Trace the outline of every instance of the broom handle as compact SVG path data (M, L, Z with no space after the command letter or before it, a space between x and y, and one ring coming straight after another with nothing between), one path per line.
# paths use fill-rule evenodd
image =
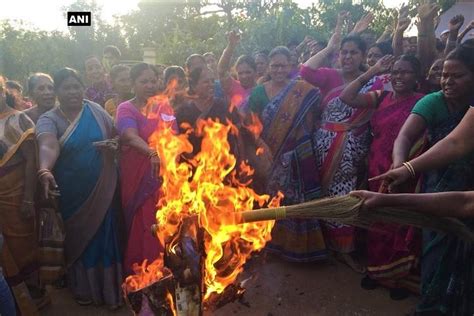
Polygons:
M245 223L261 221L274 220L285 219L287 215L287 207L278 207L274 208L262 209L240 212L235 214L237 223Z
M317 207L322 205L321 202L322 200L313 200L300 204L278 207L254 210L246 211L235 213L235 219L236 223L244 223L260 221L272 220L276 220L288 218L311 218L311 215L302 216L299 211L304 203L305 206L310 205L314 205L315 210L317 210ZM341 201L339 200L347 197L342 197L327 198L322 201L327 204ZM356 197L350 197L356 201L357 201L356 207L359 207L362 200Z

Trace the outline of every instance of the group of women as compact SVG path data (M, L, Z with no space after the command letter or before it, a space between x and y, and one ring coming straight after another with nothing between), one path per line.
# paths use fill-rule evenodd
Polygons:
M422 63L413 55L391 56L386 46L377 44L367 49L367 44L356 34L341 38L347 14L340 14L333 35L325 47L307 41L308 51L297 74L292 73L295 53L282 46L274 48L269 54L243 55L235 63L235 76L231 72L231 61L241 36L234 32L229 33L227 45L215 69L210 69L202 55L192 54L186 62L186 70L177 66L168 67L161 75L153 65L142 63L132 66L114 65L108 74L98 58L90 56L84 64L91 86L86 88L77 71L66 67L55 73L54 78L42 73L33 74L28 82L28 92L36 105L21 113L7 104L7 89L4 78L0 76L0 211L2 219L0 227L4 240L1 254L3 273L21 314L34 315L40 306L48 301L42 264L47 264L58 278L63 271L60 260L43 250L38 235L44 223L37 214L39 209L58 209L64 234L63 243L47 245L64 258L68 286L79 304L104 304L115 310L122 304L121 285L125 276L133 273L134 264L156 259L164 248L149 232L155 216L160 184L160 157L147 141L160 125L170 127L177 133L183 133L202 119L212 118L232 122L240 131L229 136L232 153L240 160L247 160L257 170L252 185L259 193L284 193L284 204L294 204L322 197L352 194L363 198L366 208L394 205L441 215L458 216L473 230L472 194L434 193L472 190L474 174L469 118L474 97L474 47L464 44L451 51L442 61L436 59L424 80ZM351 226L315 220L281 220L276 223L266 249L289 261L306 262L326 259L331 251L355 270L366 275L360 285L368 290L380 285L387 286L393 299L406 297L406 290L417 292L421 265L421 301L416 312L428 315L466 315L473 312L473 249L471 244L449 235L386 223L378 223L365 232ZM264 127L260 135L249 132L248 127L257 117ZM190 135L194 155L201 149L199 136ZM15 305L1 304L0 314L13 315ZM0 278L1 299L8 302L5 285ZM169 103L153 97L165 90ZM265 147L264 155L255 155L257 147ZM367 255L367 266L361 263L362 253ZM163 77L166 89L159 88ZM360 188L370 190L350 192ZM117 156L117 138L120 144Z

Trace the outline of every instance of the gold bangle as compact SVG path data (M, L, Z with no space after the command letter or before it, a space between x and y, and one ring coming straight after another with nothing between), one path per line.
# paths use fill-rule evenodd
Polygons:
M38 174L46 172L50 172L50 170L46 168L42 168L44 169L40 169L37 171L37 175Z
M44 175L49 174L51 174L51 171L47 170L46 170L42 171L43 172L37 174L38 179L41 179Z
M148 158L152 159L150 158L154 157L158 157L158 155L157 151L152 150L152 152L151 150L148 154Z
M410 162L406 161L408 162L404 162L403 164L408 170L412 177L413 178L417 177L416 176L415 170L414 169Z

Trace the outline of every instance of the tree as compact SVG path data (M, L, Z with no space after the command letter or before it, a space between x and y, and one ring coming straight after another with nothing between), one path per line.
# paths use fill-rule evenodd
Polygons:
M64 7L64 11L93 11L92 27L69 27L69 33L47 32L32 30L24 25L20 25L7 22L0 24L0 71L9 77L24 80L30 72L37 71L53 72L60 67L67 66L82 70L84 58L89 55L101 55L104 47L109 44L119 47L125 59L142 60L143 47L154 47L157 52L157 63L182 65L186 57L192 53L201 53L212 51L219 56L226 44L226 32L235 29L242 30L242 39L238 53L251 53L258 49L270 49L278 45L285 45L292 41L302 41L307 34L317 39L328 39L335 25L337 14L342 10L350 11L354 22L369 11L376 16L370 30L379 35L388 23L394 19L396 11L385 8L379 0L361 0L353 4L351 0L322 0L306 9L299 8L292 0L183 0L179 1L157 0L141 0L138 9L118 17L109 24L101 18L101 6L94 0L77 0L71 5ZM443 0L445 4L453 0Z

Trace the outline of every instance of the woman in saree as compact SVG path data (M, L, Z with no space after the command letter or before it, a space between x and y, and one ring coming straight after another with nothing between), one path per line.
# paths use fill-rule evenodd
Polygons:
M57 205L57 201L54 197L47 199L37 190L35 196L35 205L37 213L38 227L40 254L40 280L43 285L54 283L58 286L62 286L65 269L64 262L64 232L62 228L62 222ZM28 78L28 88L29 94L35 105L23 112L36 124L40 116L55 107L56 99L53 80L50 75L43 73L35 73Z
M372 136L368 158L368 178L376 176L387 170L392 166L397 167L402 165L403 161L392 161L392 151L394 142L403 124L406 120L415 104L423 95L415 92L420 76L421 65L416 57L408 55L402 55L392 66L393 56L384 56L373 66L356 80L347 85L340 95L340 99L347 104L355 108L374 108L375 111L370 121ZM367 276L361 282L362 287L366 289L374 289L378 283L390 288L390 294L393 299L401 299L408 295L405 288L418 292L415 271L418 266L421 248L421 234L417 228L394 224L376 223L368 230L367 239L367 253L368 257L367 270ZM359 93L360 88L376 75L391 70L391 83L393 91L383 91L379 90L366 93ZM373 181L369 183L369 191L380 192L386 191L386 187L379 181ZM403 189L407 192L411 193L415 192L416 181L413 181ZM416 148L412 149L412 154L419 154L423 143L423 136L417 144Z
M106 101L115 96L113 89L111 84L106 76L106 72L98 57L94 56L89 56L85 61L85 71L87 79L91 85L85 90L85 98L100 105L104 107Z
M265 147L265 145L260 139L255 137L245 126L243 119L238 109L232 103L220 98L215 97L212 73L206 68L196 68L188 75L188 84L189 86L186 97L176 108L176 118L181 133L186 133L189 126L195 131L198 121L208 119L217 120L225 125L229 121L238 131L238 133L229 132L227 139L230 145L230 152L236 157L237 161L236 165L240 166L241 162L246 161L255 171L252 180L251 187L259 193L263 193L265 183L269 167L269 162L267 153L257 156L256 154L257 147ZM188 138L193 147L193 152L184 156L188 159L201 151L201 137L194 133L190 133ZM242 179L239 179L245 182L250 179Z
M68 286L72 291L78 304L84 305L93 304L106 304L109 308L114 309L121 305L121 288L122 276L121 261L116 230L116 210L112 207L117 179L117 174L113 152L93 144L114 137L113 121L100 105L84 99L84 86L77 72L69 68L63 68L54 75L54 85L59 105L41 116L36 126L36 134L39 150L39 167L38 176L42 186L42 193L46 199L52 195L58 196L60 212L64 221L66 234L65 245L65 257L67 266Z
M339 96L344 88L362 74L361 67L365 60L366 44L360 37L354 36L345 37L341 42L341 31L343 23L347 16L346 14L339 14L335 31L326 48L310 58L301 68L301 77L308 82L320 89L323 97L320 108L321 115L318 129L315 136L319 170L321 174L321 185L323 193L330 196L343 195L355 189L365 177L364 170L364 161L369 150L370 138L369 123L373 109L369 108L353 108L341 101ZM361 272L365 270L358 262L356 256L356 231L355 227L334 222L324 222L325 240L329 248L341 255L342 259L356 271ZM384 84L376 76L362 86L360 92L365 93L372 90L380 90ZM335 53L339 48L339 63L342 69L322 68L328 57Z
M25 114L36 124L40 116L46 112L50 110L55 106L56 98L54 92L54 85L53 80L50 75L43 73L35 73L28 78L28 88L29 94L34 102L34 106L24 111Z
M417 103L398 136L394 146L394 157L399 156L398 160L406 162L400 167L393 169L380 176L374 178L374 180L385 180L389 183L389 190L394 191L404 182L419 173L423 174L422 192L431 193L472 190L474 186L474 159L471 142L465 139L473 135L466 132L473 130L468 125L472 125L472 110L465 114L474 99L474 49L462 45L447 56L443 66L441 82L442 90L426 96ZM423 252L421 270L421 301L416 308L420 315L472 315L472 289L474 284L472 269L474 262L472 244L465 242L454 236L423 230ZM427 129L430 151L408 162L408 153L410 145ZM463 220L470 228L474 229L472 219ZM471 309L469 313L465 312L469 306ZM458 211L452 209L453 215Z
M263 124L262 139L268 146L273 162L267 186L266 193L273 194L280 190L285 196L283 203L287 205L295 204L321 197L321 190L314 148L314 135L316 124L316 113L320 100L320 95L319 91L304 81L289 79L291 52L285 47L276 47L269 55L270 60L269 67L271 80L257 86L250 95L248 107L253 113L259 116ZM325 259L327 255L325 244L318 220L278 220L272 231L272 240L267 246L268 250L277 254L288 261L301 262L307 262Z
M150 233L151 226L156 223L156 217L158 197L158 192L160 184L158 174L160 160L156 151L149 146L148 139L157 128L159 124L175 125L175 118L172 109L167 103L163 102L147 107L150 98L157 94L158 86L158 72L153 66L145 63L140 63L132 67L130 71L130 78L135 95L132 99L120 104L117 110L116 123L121 142L120 175L122 206L125 224L128 235L128 240L124 259L125 273L129 276L133 271L133 263L141 264L146 258L149 263L158 258L163 249L157 238Z
M40 290L38 276L38 242L35 227L35 207L34 203L36 160L34 141L34 124L25 114L7 106L6 101L6 88L4 78L0 76L0 202L0 230L3 234L4 242L1 257L3 272L15 298L19 312L26 315L37 315L38 311L34 299L40 304L40 300L46 298L45 292Z

